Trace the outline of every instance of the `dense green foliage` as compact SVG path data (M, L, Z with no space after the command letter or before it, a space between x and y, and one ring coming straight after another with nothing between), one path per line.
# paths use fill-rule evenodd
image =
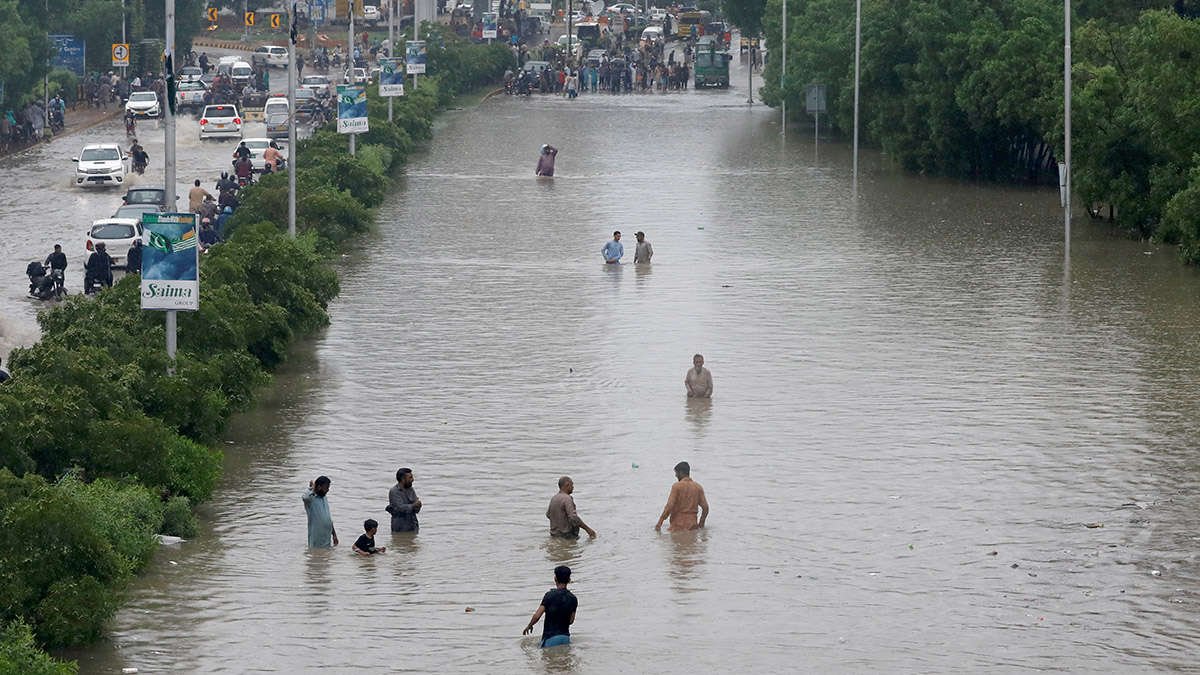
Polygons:
M31 630L27 624L19 620L13 620L0 626L0 675L73 675L78 672L76 664L57 661L38 648Z
M910 171L975 178L1053 183L1063 146L1063 4L1057 0L1016 0L999 4L980 0L862 0L861 134ZM1193 113L1200 103L1200 24L1195 21L1200 4L1191 0L1077 0L1073 5L1073 181L1075 193L1095 216L1111 207L1118 223L1137 235L1180 244L1187 260L1200 262L1200 174L1194 153L1200 150L1200 119ZM829 87L829 118L836 129L849 134L853 124L854 0L788 0L788 69L782 81L781 60L773 54L765 73L762 97L773 106L787 100L790 115L804 117L804 86L821 82ZM770 45L780 42L782 0L768 0L762 19ZM752 11L751 0L735 0L740 10Z
M0 388L0 623L17 643L0 651L0 675L9 672L68 672L30 649L29 630L45 646L77 645L96 639L117 606L123 585L148 562L156 547L155 533L193 537L198 527L190 506L211 496L220 475L222 453L212 447L232 413L247 409L275 366L285 359L292 341L328 323L327 305L338 292L338 280L326 257L351 235L364 231L417 140L429 138L435 113L459 92L498 80L513 58L506 48L470 45L449 34L435 50L448 72L420 79L420 87L395 102L395 123L386 120L386 106L370 91L370 132L359 136L356 157L348 155L346 138L328 127L297 146L298 238L286 237L287 175L268 176L243 192L244 201L226 227L227 243L215 246L200 259L200 311L181 313L175 377L168 376L162 313L141 311L137 277L126 277L94 298L75 296L39 316L43 340L10 355L12 380Z

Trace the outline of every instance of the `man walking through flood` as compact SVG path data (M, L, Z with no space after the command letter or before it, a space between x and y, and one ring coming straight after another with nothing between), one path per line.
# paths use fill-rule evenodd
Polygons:
M650 242L646 241L644 232L639 231L634 234L637 242L635 252L634 262L638 264L650 263L653 255L653 249Z
M570 644L570 626L574 622L578 603L577 598L566 588L570 581L571 571L568 566L559 566L554 569L555 579L555 588L547 592L522 634L526 635L532 632L536 623L545 615L546 619L544 626L542 640L540 644L541 648Z
M313 548L328 548L339 544L332 520L328 503L326 498L331 482L327 476L320 476L314 481L310 481L308 488L302 496L302 501L305 507L308 523L308 547Z
M555 162L558 149L546 144L541 147L539 159L535 171L535 175L539 176L554 177Z
M711 372L703 367L704 357L700 354L695 354L693 360L694 367L688 370L685 376L685 386L688 398L711 398L713 387Z
M664 520L670 519L669 531L691 530L703 528L709 511L709 507L702 486L690 478L690 464L683 460L675 466L674 470L677 481L672 487L666 504L655 526L655 530L660 530ZM698 522L697 517L698 510L702 510Z
M623 246L620 242L621 236L620 230L613 233L613 239L606 243L602 248L602 256L607 264L620 264L620 259L623 255Z
M422 505L413 488L414 477L411 468L399 468L396 473L397 483L389 490L389 503L385 510L391 514L391 532L419 532L419 524L417 515Z
M577 513L575 504L572 496L573 490L573 480L567 476L563 476L558 480L559 492L551 498L546 515L550 522L550 536L573 539L578 538L580 529L586 531L594 539L598 534L583 522Z

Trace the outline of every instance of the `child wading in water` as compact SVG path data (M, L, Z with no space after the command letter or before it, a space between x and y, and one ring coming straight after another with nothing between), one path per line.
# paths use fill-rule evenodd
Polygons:
M376 548L374 538L379 524L373 519L367 519L364 523L364 527L365 533L359 537L353 546L353 550L357 553L363 555L372 555L378 553L384 553L387 547L382 547Z

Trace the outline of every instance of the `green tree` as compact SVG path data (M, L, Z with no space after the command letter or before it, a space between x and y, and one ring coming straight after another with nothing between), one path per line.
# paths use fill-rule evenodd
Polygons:
M766 0L722 0L722 6L725 16L736 26L741 30L742 35L748 37L761 35L763 27L763 18L767 4Z

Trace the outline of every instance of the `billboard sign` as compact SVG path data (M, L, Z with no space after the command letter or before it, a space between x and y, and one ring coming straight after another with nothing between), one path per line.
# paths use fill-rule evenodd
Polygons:
M49 38L54 42L56 52L52 57L51 62L52 68L67 70L81 77L85 77L85 63L86 41L71 35L50 35Z
M422 74L426 73L426 58L427 54L425 41L406 41L406 61L408 74Z
M492 39L497 37L497 29L498 17L497 13L484 13L482 19L482 38L487 39Z
M338 85L338 111L337 132L342 133L364 133L369 131L366 89L364 85Z
M404 96L404 64L401 58L380 57L378 60L381 68L379 84L379 95L385 97Z
M146 244L143 248L141 287L141 307L145 310L172 310L193 311L198 310L198 266L199 252L196 213L147 213L142 216Z

